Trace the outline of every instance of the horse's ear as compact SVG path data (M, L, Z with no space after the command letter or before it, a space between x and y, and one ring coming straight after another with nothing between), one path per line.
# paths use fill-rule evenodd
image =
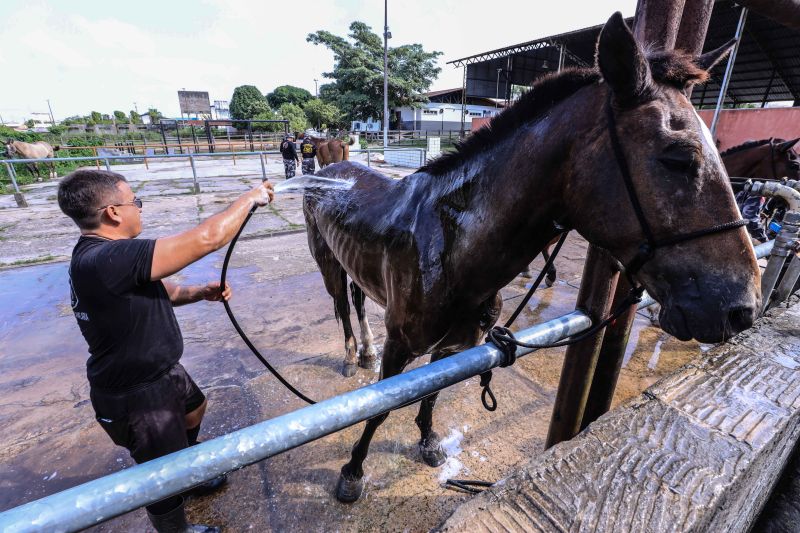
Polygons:
M800 141L800 138L796 138L796 139L783 142L778 145L777 144L777 149L781 152L787 152L792 149L794 145Z
M652 79L647 58L626 24L620 12L616 12L609 19L601 31L598 41L596 56L596 62L603 77L610 87L618 104L625 106L634 104L647 99L650 93L650 87Z
M709 71L720 61L724 59L732 50L736 43L735 37L717 49L708 52L700 56L695 60L695 64L704 70Z

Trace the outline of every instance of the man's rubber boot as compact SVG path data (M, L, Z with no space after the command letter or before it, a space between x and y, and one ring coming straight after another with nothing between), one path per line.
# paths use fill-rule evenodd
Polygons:
M184 509L185 503L183 500L176 508L166 513L157 515L147 512L149 518L158 533L221 533L222 528L200 524L192 524L188 523Z

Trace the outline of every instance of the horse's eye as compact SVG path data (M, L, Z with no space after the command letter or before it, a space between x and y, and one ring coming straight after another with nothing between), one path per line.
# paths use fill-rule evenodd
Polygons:
M693 155L687 152L678 152L676 151L665 154L658 158L659 163L671 172L686 174L693 172L696 167L696 163Z

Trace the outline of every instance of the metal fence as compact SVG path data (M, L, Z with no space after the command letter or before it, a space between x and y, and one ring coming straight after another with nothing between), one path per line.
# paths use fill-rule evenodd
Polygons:
M260 158L262 179L267 179L265 156L270 155L280 155L280 151L226 152L177 154L135 155L112 155L34 159L0 159L0 165L4 166L13 186L14 194L18 207L27 207L27 203L20 189L14 165L38 163L42 164L58 162L92 162L98 165L102 161L106 169L110 171L112 162L128 161L141 162L148 168L148 160L173 159L189 159L193 180L193 189L195 193L200 193L200 188L197 178L197 170L195 164L196 158L211 158L215 159L232 158L235 165L236 157L256 156ZM409 151L420 154L421 161L427 161L427 149L410 147L404 148L371 148L350 150L350 154L367 153L367 165L371 167L371 157L372 153L399 152Z

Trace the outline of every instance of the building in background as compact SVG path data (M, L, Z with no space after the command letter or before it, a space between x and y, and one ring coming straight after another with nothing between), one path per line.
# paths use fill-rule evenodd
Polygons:
M409 106L396 108L392 112L392 119L391 124L393 129L430 131L453 131L461 129L462 119L462 96L463 92L460 88L423 93L430 101L421 108L413 108ZM489 98L467 96L464 108L464 130L471 130L472 118L485 118L494 116L504 109L504 102Z
M230 120L229 102L226 100L215 100L212 109L212 115L213 119L218 120Z

